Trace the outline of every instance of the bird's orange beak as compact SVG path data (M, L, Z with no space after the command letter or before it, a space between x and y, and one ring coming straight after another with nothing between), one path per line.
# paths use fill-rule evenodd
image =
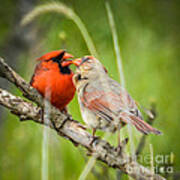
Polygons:
M72 64L72 60L71 60L74 56L66 52L65 51L63 58L63 62L62 60L61 64L63 67L68 66Z
M76 65L74 66L78 66L82 63L82 59L81 58L77 58L77 59L72 60L72 64Z
M78 59L70 60L66 60L61 63L62 66L68 66L72 64L73 64L78 67L81 63L82 61L82 59L80 58L76 58Z
M65 51L63 58L64 60L73 58L74 56L66 52Z

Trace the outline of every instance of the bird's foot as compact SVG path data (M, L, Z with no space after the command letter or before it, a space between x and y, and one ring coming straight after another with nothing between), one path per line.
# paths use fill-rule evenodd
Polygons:
M127 145L129 139L127 138L126 137L123 141L119 142L117 147L116 150L119 155L123 155L121 154L124 153L125 146Z
M96 136L92 136L92 138L89 144L91 147L93 143L98 139L100 138Z
M39 110L39 113L41 118L41 122L43 125L44 121L44 108L43 108Z
M96 130L96 128L93 128L92 131L92 139L89 145L92 146L93 142L98 139L98 138L99 137L95 136Z
M95 136L91 136L91 141L90 139L89 146L91 146L92 147L97 145L101 139L99 138L101 137ZM93 156L93 152L94 154L93 150L90 150L87 152L87 156Z
M64 114L71 120L72 118L71 114L69 114L68 109L66 106L65 108L63 108L60 112Z
M68 114L68 112L67 107L64 107L61 111L62 113L67 114Z

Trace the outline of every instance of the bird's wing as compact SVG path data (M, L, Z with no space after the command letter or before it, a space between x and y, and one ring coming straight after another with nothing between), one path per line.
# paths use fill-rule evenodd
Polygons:
M107 120L108 121L114 120L113 119L114 114L115 116L116 110L115 112L115 107L113 107L113 103L112 102L109 98L113 98L109 96L104 91L100 91L96 90L92 92L84 92L83 97L82 96L81 100L85 107L89 109L97 115L98 115L102 118Z
M99 83L95 82L96 83L91 83L91 85L87 85L84 90L83 95L81 98L81 100L85 107L86 107L96 114L109 121L113 120L115 118L119 117L120 113L123 112L127 112L138 117L142 120L142 118L141 114L136 105L134 101L130 96L125 89L120 86L117 82L111 79L110 79L108 84L109 86L105 88L105 85L104 88L100 87Z
M123 109L130 112L131 113L136 116L140 118L140 119L144 119L143 118L140 111L139 111L135 101L133 99L126 90L126 89L122 87L119 83L114 80L110 78L109 79L109 83L111 86L111 88L114 93L119 95L119 98L122 111Z
M33 85L36 75L38 75L42 73L43 71L47 71L50 70L46 67L44 65L41 61L39 64L37 64L33 75L30 81L30 85Z
M86 86L83 90L83 96L81 97L81 101L84 105L85 107L89 109L97 115L106 120L111 121L112 121L116 116L117 118L122 109L121 106L122 106L121 103L119 94L113 93L113 91L111 91L111 88L103 88L103 87L101 83L97 83L97 81L95 82L93 84L93 82L89 85Z
M87 85L83 90L83 95L81 98L81 100L85 107L89 109L93 112L98 116L110 122L118 118L121 122L131 124L135 126L139 131L145 134L151 133L158 134L162 133L158 130L152 127L148 124L144 122L140 112L137 107L136 104L124 88L122 88L119 84L115 82L110 82L110 87L105 90L105 87L102 91L102 86L100 89L95 82L93 86L92 87L92 82L91 85Z
M119 104L122 111L121 110L120 117L121 121L122 121L125 123L129 123L134 125L137 129L138 130L143 133L146 134L152 133L156 134L160 134L162 133L158 130L154 128L148 124L144 121L140 111L139 111L135 102L125 89L126 88L121 87L117 82L110 78L109 79L109 84L111 84L111 89L112 89L114 93L119 95L120 104Z

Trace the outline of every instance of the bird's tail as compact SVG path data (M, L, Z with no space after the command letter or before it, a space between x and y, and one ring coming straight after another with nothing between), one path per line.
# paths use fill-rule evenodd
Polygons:
M150 125L138 117L134 115L127 114L125 115L127 116L122 118L125 120L124 118L126 118L126 123L130 123L134 125L138 131L139 131L145 134L153 133L158 135L163 133L160 132L160 131L154 128Z

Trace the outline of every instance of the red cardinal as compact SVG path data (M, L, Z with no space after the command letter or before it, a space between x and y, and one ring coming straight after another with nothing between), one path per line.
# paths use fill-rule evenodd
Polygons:
M68 60L69 59L74 57L70 54L69 54L63 50L57 50L48 53L44 55L37 59L40 63L36 65L35 71L32 77L30 84L44 97L48 99L51 103L53 105L61 111L66 109L66 105L71 101L74 96L75 92L75 88L72 81L73 72L72 72L69 67Z
M98 60L91 56L87 56L80 59L73 60L72 63L78 66L76 73L73 78L73 80L77 90L82 116L87 125L93 129L94 134L96 129L99 129L108 131L113 132L121 128L125 124L130 124L135 126L137 130L145 134L153 133L156 134L162 133L148 124L144 121L142 116L140 112L137 107L135 102L124 88L117 82L109 77L104 67Z

